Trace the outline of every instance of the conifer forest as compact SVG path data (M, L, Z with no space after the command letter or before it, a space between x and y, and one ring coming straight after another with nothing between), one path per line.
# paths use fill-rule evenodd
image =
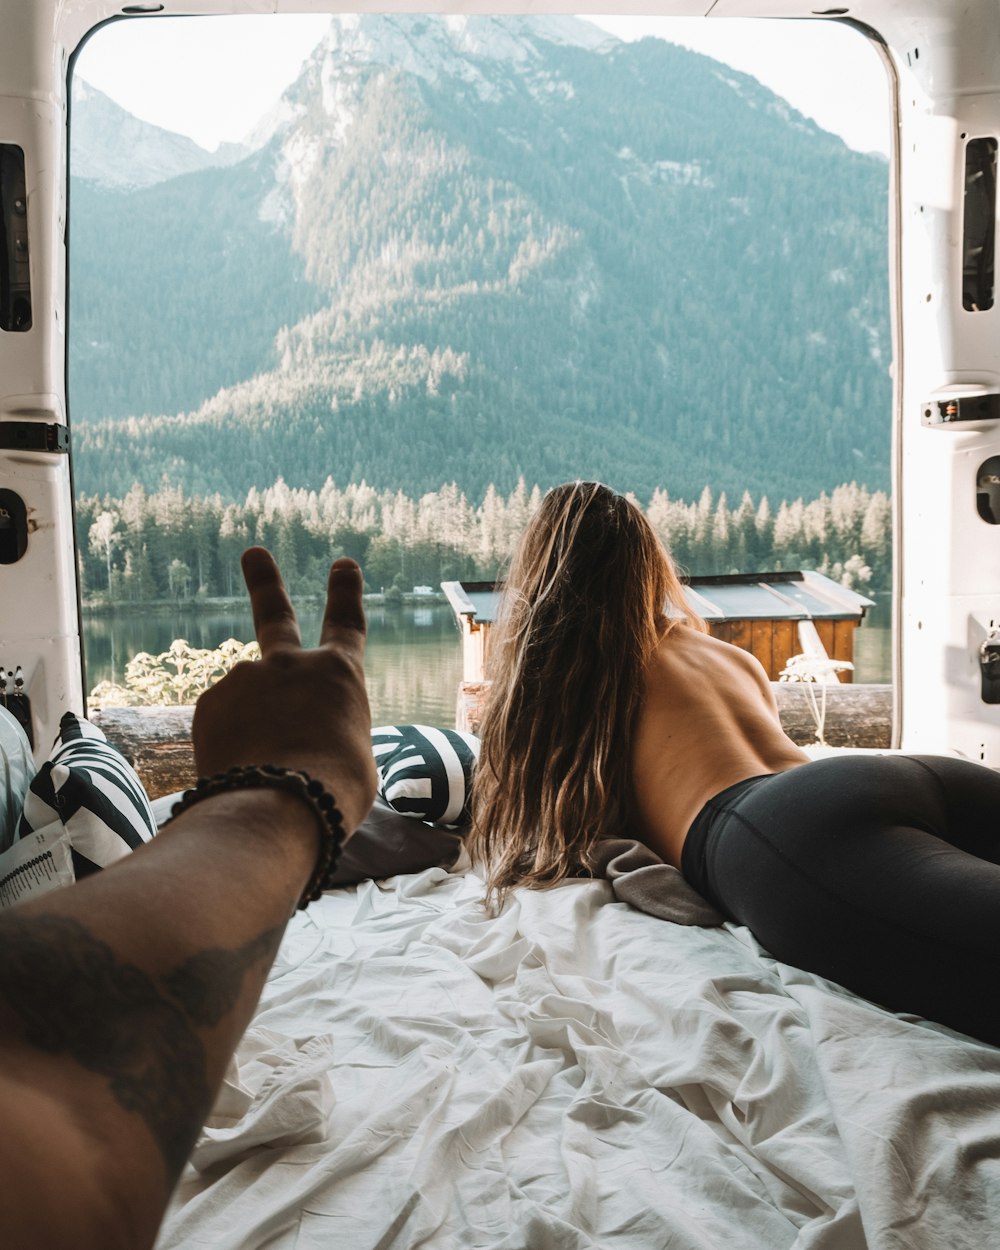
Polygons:
M522 479L506 496L491 486L476 504L452 483L414 499L399 491L378 491L364 483L338 486L328 478L320 490L291 489L282 480L263 490L252 489L242 503L228 503L220 496L188 496L177 486L149 493L137 484L122 498L92 495L79 498L77 514L82 594L90 603L186 602L243 595L238 558L247 545L260 543L273 550L293 595L321 592L331 559L347 554L363 564L367 590L404 592L421 585L437 589L441 580L493 580L501 576L514 544L540 499L539 487L527 488ZM733 501L706 488L695 502L673 499L662 489L639 503L685 573L698 574L813 568L857 589L888 590L891 573L890 502L886 493L851 483L811 500L770 502L747 493Z

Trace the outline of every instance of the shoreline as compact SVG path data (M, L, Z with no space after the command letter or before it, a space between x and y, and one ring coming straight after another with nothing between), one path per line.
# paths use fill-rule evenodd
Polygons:
M237 597L216 597L204 599L100 602L82 601L80 608L82 617L99 617L134 615L167 615L184 612L208 615L248 610L249 602L245 594ZM446 605L448 601L442 592L421 593L403 592L399 598L379 592L370 592L363 595L365 605L394 607ZM318 594L297 595L292 593L291 597L294 605L322 607L326 597Z

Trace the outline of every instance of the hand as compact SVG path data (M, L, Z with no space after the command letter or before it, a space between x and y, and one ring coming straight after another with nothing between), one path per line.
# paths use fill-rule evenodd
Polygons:
M303 650L297 619L273 556L261 547L245 551L242 564L262 659L240 664L197 700L191 731L199 776L208 776L234 766L265 764L303 770L322 782L334 796L351 832L369 811L375 795L375 772L370 739L370 715L362 664L366 632L362 600L362 572L353 560L341 558L331 565L319 647Z

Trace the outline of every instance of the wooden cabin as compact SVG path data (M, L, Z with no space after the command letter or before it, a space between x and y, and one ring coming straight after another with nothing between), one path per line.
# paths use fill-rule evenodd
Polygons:
M707 623L712 634L756 655L772 681L777 681L792 656L805 653L819 656L816 640L829 659L853 664L855 630L874 601L814 571L771 572L693 577L686 582L689 604ZM849 668L839 674L838 680L851 683L854 674Z
M707 622L711 634L755 654L772 681L777 682L792 656L803 655L853 664L855 630L874 601L814 571L780 571L776 572L697 576L684 580L690 606ZM484 674L489 655L490 633L500 600L500 583L448 581L441 584L458 622L463 644L463 674L457 699L456 724L460 729L477 730L485 685ZM851 682L852 670L846 669L836 675L828 674L825 680Z
M495 620L500 594L500 583L489 581L445 581L440 584L455 614L460 629L463 651L462 686L482 684L489 654L490 630Z

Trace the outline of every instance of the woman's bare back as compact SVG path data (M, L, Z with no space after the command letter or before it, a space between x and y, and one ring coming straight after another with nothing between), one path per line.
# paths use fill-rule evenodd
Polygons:
M633 743L633 781L639 827L634 832L667 861L679 867L681 852L688 829L708 800L731 785L754 776L783 771L808 761L808 756L788 738L781 727L774 696L762 666L751 654L680 623L666 632L647 669L645 693Z

